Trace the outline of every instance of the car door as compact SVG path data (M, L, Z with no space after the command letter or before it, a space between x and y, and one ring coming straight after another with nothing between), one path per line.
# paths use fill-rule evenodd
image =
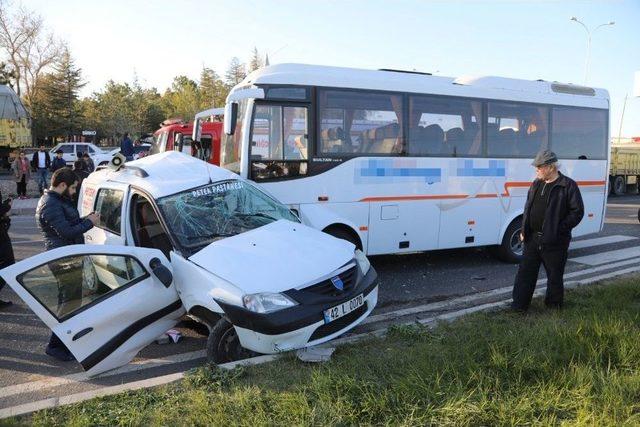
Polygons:
M119 246L72 245L45 252L19 262L0 271L0 275L18 295L33 311L65 344L90 376L127 364L144 347L176 324L185 312L173 282L170 263L160 250L139 247Z
M129 190L129 185L115 182L103 182L98 185L84 180L81 192L81 198L79 202L79 208L82 216L86 216L93 211L97 212L100 216L99 220L92 229L85 233L85 242L88 244L125 245L126 228L127 224L126 218L127 206L125 202L128 198ZM125 221L121 221L124 217Z

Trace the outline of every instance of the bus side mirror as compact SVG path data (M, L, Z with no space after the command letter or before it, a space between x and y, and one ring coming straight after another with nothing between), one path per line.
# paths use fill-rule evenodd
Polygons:
M225 108L224 123L224 128L225 134L230 135L234 135L235 129L238 113L238 104L234 102L230 103L226 104Z
M200 118L198 118L194 120L193 126L192 137L192 141L197 142L201 142L202 123Z

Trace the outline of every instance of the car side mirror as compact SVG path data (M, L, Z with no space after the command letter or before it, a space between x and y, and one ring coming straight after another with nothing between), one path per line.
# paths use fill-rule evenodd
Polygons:
M171 271L165 266L161 262L158 258L152 258L149 265L154 275L166 288L169 288L173 281L173 277Z

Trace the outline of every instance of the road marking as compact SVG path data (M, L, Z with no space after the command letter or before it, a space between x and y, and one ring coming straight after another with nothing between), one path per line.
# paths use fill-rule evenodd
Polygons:
M569 259L569 261L594 266L613 262L625 259L636 258L640 255L640 246L636 246L634 247L628 248L604 252L596 254L578 257Z
M17 244L33 244L37 243L40 244L44 244L44 241L40 240L23 240L21 241L14 241L10 242L14 245Z
M571 242L569 249L572 250L585 248L603 245L622 242L624 241L635 240L638 238L636 237L620 235L614 235L612 236L607 236L596 238L584 240L575 241Z
M638 209L640 208L640 204L607 204L607 208L631 208Z
M59 386L65 384L82 382L111 376L140 371L161 366L184 362L206 357L206 352L202 350L191 352L178 354L159 359L141 359L121 367L104 373L95 377L89 378L85 372L76 373L60 377L48 376L42 379L30 382L0 388L0 398L4 398L13 395L26 393Z
M432 311L437 311L454 306L504 294L512 292L513 286L498 288L491 290L433 303L408 308L379 314L371 315L360 324L362 325L391 320L401 317L416 314ZM563 276L566 279L572 278L608 270L633 264L639 264L640 260L636 259L633 259L568 273ZM547 279L540 279L536 282L536 286L546 284Z
M127 391L153 387L170 383L184 378L186 371L161 376L88 391L65 396L49 398L38 401L6 408L0 409L0 419L21 415L36 411L80 402L98 397L111 395L120 393ZM272 361L281 355L265 355L249 359L218 365L219 368L230 370L238 366L257 365Z

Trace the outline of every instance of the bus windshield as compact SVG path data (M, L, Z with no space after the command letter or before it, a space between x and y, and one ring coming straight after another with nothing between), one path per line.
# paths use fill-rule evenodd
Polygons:
M221 153L220 166L238 174L240 174L240 170L242 149L241 145L243 137L242 133L242 124L244 119L247 114L247 109L248 99L238 101L238 114L233 135L223 134L223 137L221 147Z

